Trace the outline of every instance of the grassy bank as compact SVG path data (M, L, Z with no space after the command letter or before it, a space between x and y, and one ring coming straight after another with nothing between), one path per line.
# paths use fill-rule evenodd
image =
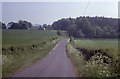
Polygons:
M3 39L2 56L3 64L2 62L3 71L2 71L3 76L5 76L10 75L10 74L15 72L20 69L26 67L39 60L46 56L54 47L62 38L63 37L58 37L56 33L56 31L41 31L25 30L4 30L3 33Z
M83 40L82 41L82 42L78 40L77 41L71 40L73 41L68 42L67 47L66 47L68 55L69 55L70 59L74 65L77 71L79 77L119 77L120 75L120 58L118 54L118 50L115 49L111 47L109 49L109 45L106 49L106 46L99 47L93 46L95 47L91 46L90 48L90 44L87 42ZM105 44L101 42L103 45L107 45L107 41ZM83 44L82 45L83 41L85 43ZM86 44L87 44L86 47L84 44ZM93 44L94 46L94 41ZM100 41L102 41L101 39ZM105 41L104 39L103 41ZM92 43L91 44L92 46Z

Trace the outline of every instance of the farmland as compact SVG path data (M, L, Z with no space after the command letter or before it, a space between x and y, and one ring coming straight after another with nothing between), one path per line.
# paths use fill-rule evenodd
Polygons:
M2 43L3 41L3 46L6 45L18 45L26 43L30 44L28 43L32 42L41 42L45 40L50 38L55 37L57 36L56 31L46 31L40 30L42 31L30 30L4 30L2 31L3 35L2 38L3 36L2 41L3 39Z
M5 76L10 75L10 74L15 72L19 69L20 69L24 68L37 61L41 59L49 53L53 48L62 38L63 37L58 36L56 32L57 31L43 31L37 30L39 31L33 30L3 30L2 33L2 41L3 39L2 46L3 44L2 49L2 53L3 57L2 55L3 63L3 76Z
M75 45L76 43L77 47L90 47L94 48L99 47L100 48L109 47L118 48L118 39L78 39L80 40L75 40Z
M119 77L120 73L119 71L120 61L120 57L118 51L118 40L116 39L77 39L75 40L71 38L70 43L69 41L66 48L67 48L68 55L70 59L74 65L75 70L76 70L78 78L79 77Z

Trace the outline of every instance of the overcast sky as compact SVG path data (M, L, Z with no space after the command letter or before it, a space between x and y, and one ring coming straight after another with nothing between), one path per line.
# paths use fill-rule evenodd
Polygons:
M83 16L84 10L85 13L84 16L101 16L117 18L118 16L118 3L116 2L90 2L87 9L86 8L87 4L89 3L87 2L2 2L2 21L7 24L8 22L12 21L16 22L21 19L24 20L26 20L32 22L34 24L44 24L44 23L48 24L52 24L53 22L59 20L57 19L66 18L73 17L73 18L81 16ZM85 8L86 10L86 11L85 10Z

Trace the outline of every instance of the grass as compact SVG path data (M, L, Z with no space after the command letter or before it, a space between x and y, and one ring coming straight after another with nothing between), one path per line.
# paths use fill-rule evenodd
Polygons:
M112 47L117 48L118 48L118 39L81 39L79 40L75 40L75 44L79 47L84 47L97 48L98 47L99 48L110 47L114 48Z
M32 30L3 30L3 41L2 46L3 44L2 51L2 57L3 63L2 62L3 69L2 67L3 71L3 74L2 72L3 77L6 76L10 75L10 74L15 72L20 69L26 67L35 62L41 59L47 55L54 47L62 38L63 37L58 37L56 33L56 31L48 31Z
M76 44L75 48L79 49L83 48L81 49L85 48L83 49L93 50L97 50L101 49L105 51L108 49L110 51L106 52L109 56L114 57L114 59L118 59L119 52L118 49L119 51L118 46L118 39L82 39L80 40L75 40L75 46Z
M69 57L72 62L74 65L75 70L77 70L78 76L79 77L99 77L97 78L106 77L119 77L120 75L120 57L118 53L117 41L118 43L117 39L108 39L110 40L106 39L95 39L91 40L90 38L90 40L86 39L85 40L81 39L83 40L72 40L72 42L68 42L66 49Z
M46 39L53 38L51 37L56 37L57 36L56 31L51 31L45 30L47 31L39 30L3 30L2 33L3 34L2 39L3 46L6 45L19 45L25 43L27 44L28 42L28 44L32 42L41 42L45 40Z

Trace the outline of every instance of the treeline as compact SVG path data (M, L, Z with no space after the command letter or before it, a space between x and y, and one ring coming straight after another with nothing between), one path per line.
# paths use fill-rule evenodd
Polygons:
M32 23L31 23L27 21L20 20L16 23L14 22L10 22L9 21L8 26L11 26L7 29L28 29L32 27L33 27Z
M37 30L53 30L52 26L50 25L45 24L41 25L37 25L37 26L32 24L32 23L27 21L21 20L17 21L19 22L10 22L7 24L0 22L0 28L3 29L24 29L28 30L26 29Z
M45 24L37 26L40 28L37 30L45 30L43 29L48 30L54 30L52 26L50 25Z
M118 36L118 19L109 18L101 17L76 17L78 18L73 19L75 18L68 18L64 19L64 18L57 21L52 24L53 29L58 30L63 30L67 31L68 35L71 36L79 38L117 38Z
M17 22L10 22L6 25L5 23L0 22L0 28L5 29L28 29L32 27L33 27L32 23L31 23L27 21L20 20ZM8 26L8 27L7 28L7 26Z
M118 26L120 22L118 22L118 19L109 18L103 17L90 17L86 16L88 17L84 17L70 18L63 18L59 20L54 22L52 25L48 25L46 24L40 25L36 27L33 26L31 22L20 20L17 22L9 22L7 25L1 22L0 23L0 27L3 29L7 29L5 28L12 29L24 29L39 30L63 30L67 32L69 36L72 36L78 38L117 38L119 35Z

